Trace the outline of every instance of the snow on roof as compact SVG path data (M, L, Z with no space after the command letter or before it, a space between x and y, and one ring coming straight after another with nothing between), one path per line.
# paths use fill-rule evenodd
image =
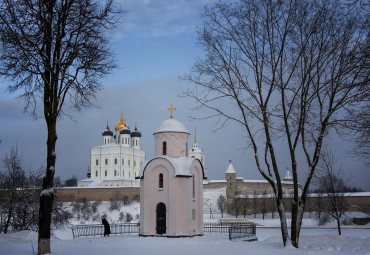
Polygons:
M183 157L177 158L173 158L165 156L160 156L146 161L141 165L140 174L140 178L144 177L143 176L144 171L147 165L152 161L156 159L162 159L160 158L167 160L171 163L174 168L175 172L175 176L192 176L191 173L191 166L194 161L199 159L193 158Z
M121 144L117 144L113 142L105 145L97 146L98 147L119 147L120 145Z
M234 168L232 164L231 165L231 161L226 171L226 173L236 173Z
M228 181L225 180L210 180L207 182L212 183L223 183Z
M169 132L177 132L186 133L190 134L182 123L174 119L167 119L162 122L154 134L156 133Z
M284 178L285 179L293 179L293 178L289 170L288 169Z

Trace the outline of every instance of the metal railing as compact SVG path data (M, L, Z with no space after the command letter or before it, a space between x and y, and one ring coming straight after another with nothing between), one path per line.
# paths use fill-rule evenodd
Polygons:
M243 235L249 235L253 234L256 235L256 225L252 224L228 223L222 223L218 224L203 224L203 233L228 233L230 240L234 239L243 238ZM96 236L104 236L104 226L101 224L90 224L88 225L76 225L72 227L73 238L81 237ZM138 234L140 227L140 223L116 223L110 225L110 235L136 234ZM230 230L232 231L231 233L232 239L230 239Z
M222 223L220 224L204 224L203 227L203 233L228 233L230 226L234 225L229 223L228 224L224 224Z
M88 225L76 225L72 227L72 230L73 238L81 237L96 236L103 236L104 234L104 225L100 224L90 224ZM133 234L139 233L139 228L140 224L138 223L116 223L110 225L110 235L114 235Z
M229 240L242 239L240 240L247 241L255 241L257 240L256 233L256 225L254 224L247 224L249 225L244 224L242 225L235 225L230 227L229 230Z

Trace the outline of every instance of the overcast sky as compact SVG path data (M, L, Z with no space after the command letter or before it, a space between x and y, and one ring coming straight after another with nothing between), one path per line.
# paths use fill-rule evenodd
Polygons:
M190 98L178 97L188 85L181 82L179 77L189 72L197 57L202 57L202 51L197 46L197 38L196 29L202 22L200 15L204 5L214 2L205 0L178 1L123 0L119 3L127 12L123 15L121 27L114 36L113 45L120 68L102 82L105 89L97 95L97 104L101 108L74 112L67 109L67 112L72 113L74 121L66 117L58 123L57 159L56 174L65 180L74 174L80 179L85 178L90 162L90 147L102 145L103 140L101 135L108 121L111 131L119 120L122 111L132 130L136 124L142 135L142 149L146 151L147 159L154 157L154 144L153 133L164 119L169 118L170 113L166 110L171 104L175 107L174 118L182 122L191 134L189 143L190 147L194 139L194 129L197 129L197 145L204 150L209 179L222 179L231 159L238 176L250 179L262 179L256 168L252 151L245 149L247 143L240 127L229 122L223 129L214 132L217 127L217 120L192 121L190 117L199 114L191 109L194 103ZM11 147L17 147L22 156L23 164L35 168L39 167L46 160L46 125L43 119L34 120L23 111L23 102L14 99L15 95L6 93L6 88L2 84L0 98L0 159L4 158L5 153L9 152ZM369 170L364 163L347 156L352 144L332 135L327 141L339 160L338 164L351 179L351 183L369 191ZM279 163L283 171L289 166L287 155L282 150ZM304 182L305 172L300 172L300 181Z

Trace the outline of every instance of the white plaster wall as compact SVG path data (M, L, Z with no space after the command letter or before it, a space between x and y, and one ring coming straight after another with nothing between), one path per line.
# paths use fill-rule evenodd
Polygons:
M118 145L116 146L109 146L95 147L91 148L91 160L90 164L91 174L91 178L128 178L134 180L135 176L139 176L140 168L141 164L145 161L145 152L141 150L126 147ZM100 160L98 166L96 164L96 159ZM105 165L105 159L108 159L108 165ZM115 177L114 175L114 170L118 171ZM105 176L105 170L107 170L107 176ZM96 171L98 171L98 177L96 177ZM117 164L115 164L115 159L117 159ZM124 164L122 164L122 159L124 160ZM130 159L130 165L127 164ZM134 165L136 160L136 167Z
M167 145L167 156L175 158L181 157L185 157L187 156L187 152L188 146L187 144L189 135L188 133L172 132L168 132L164 133L156 133L154 134L155 144L155 156L162 156L163 154L162 155L163 149L162 151L163 142L166 141Z
M141 235L156 235L156 208L158 203L163 202L166 206L167 211L166 216L166 225L167 227L166 234L170 236L186 236L199 235L203 234L202 230L203 224L203 195L202 167L199 161L195 160L191 167L191 172L195 178L195 198L193 199L192 191L193 185L193 177L175 177L175 172L172 165L168 160L162 158L158 158L148 163L143 174L144 178L140 182L140 207L141 205L140 216L141 225L140 232ZM159 189L159 174L163 173L163 189ZM196 216L194 221L192 218L192 210L196 209Z

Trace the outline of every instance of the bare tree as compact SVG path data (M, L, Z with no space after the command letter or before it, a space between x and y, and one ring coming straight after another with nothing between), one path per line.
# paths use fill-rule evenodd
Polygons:
M323 212L329 215L330 218L334 219L337 223L338 234L341 235L341 221L346 209L348 209L345 199L345 193L347 189L348 183L348 179L344 180L341 173L341 169L336 169L336 160L333 154L324 153L321 159L317 170L315 174L315 180L317 187L317 191L318 191L324 194L326 199L328 200L324 208Z
M252 149L258 171L269 183L273 190L281 224L282 237L284 245L291 241L294 247L299 247L299 235L308 192L315 170L320 158L320 152L327 134L333 129L339 132L349 122L344 113L357 105L359 90L368 90L369 78L364 73L369 72L361 66L363 58L369 58L367 53L369 48L368 31L369 15L358 15L366 11L353 5L349 8L343 7L341 1L312 1L306 0L274 1L241 0L234 3L218 2L211 7L206 7L203 14L204 24L199 30L199 43L205 52L205 57L196 62L191 73L181 78L193 85L184 94L195 99L199 107L209 110L211 114L199 118L218 117L222 126L230 120L240 124L248 141L248 146ZM284 146L290 160L288 168L292 169L294 189L292 203L291 233L289 235L283 196L282 179L280 172L286 167L276 152ZM307 173L302 186L302 192L299 192L298 172ZM305 160L296 160L302 153Z
M0 3L0 39L1 45L0 68L0 74L9 81L8 91L13 92L21 92L20 96L25 102L25 109L38 119L36 106L41 97L43 108L43 115L47 128L47 143L46 172L43 182L40 200L39 225L38 254L50 254L50 230L52 206L54 198L53 183L55 168L57 132L56 133L57 122L63 115L63 107L67 100L77 110L92 106L96 94L101 88L100 79L109 73L115 65L109 42L112 31L116 26L119 15L115 15L119 12L112 0L101 3L97 1L73 0L60 1L56 0L47 1L41 0L5 0Z
M248 200L248 195L246 191L245 194L245 195L241 197L240 203L240 207L242 211L243 217L245 218L248 212L248 205L249 207Z
M222 215L221 218L223 218L223 215L225 211L226 213L227 202L226 198L224 197L226 196L220 195L218 199L217 200L217 207L220 211Z
M2 196L1 197L1 201L2 213L4 216L3 232L6 234L8 231L8 229L11 224L17 209L17 203L21 198L19 190L21 190L25 185L26 179L25 174L22 168L21 163L21 157L18 153L17 148L12 148L9 154L6 154L3 160L3 164L5 171L4 173L1 173L0 180L1 181L0 186Z

